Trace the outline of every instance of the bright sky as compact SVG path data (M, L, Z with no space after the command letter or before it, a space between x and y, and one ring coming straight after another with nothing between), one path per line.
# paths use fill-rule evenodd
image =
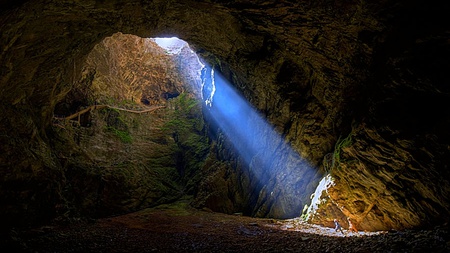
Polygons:
M160 47L165 49L171 54L175 54L179 52L182 47L186 45L186 42L176 37L173 37L169 38L153 38L153 39Z

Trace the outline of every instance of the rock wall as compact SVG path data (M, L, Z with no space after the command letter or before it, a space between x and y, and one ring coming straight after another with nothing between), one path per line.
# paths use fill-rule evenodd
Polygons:
M48 1L35 0L9 6L0 14L2 52L0 56L1 146L0 155L2 218L19 221L24 216L47 217L55 212L54 204L63 180L61 172L62 165L50 144L52 137L48 132L56 104L63 100L81 76L82 64L92 48L104 38L118 32L133 34L143 37L155 37L159 35L175 35L189 42L197 52L212 63L218 63L223 74L276 128L299 154L321 173L329 169L336 181L328 196L343 216L356 217L360 227L368 230L413 227L448 221L449 205L447 165L450 141L446 130L449 126L447 77L449 46L447 4L431 5L423 1L313 1L263 1L151 1ZM237 154L219 147L215 156L226 165L212 165L214 172L210 188L219 189L215 198L210 200L212 206L229 206L224 209L231 211L240 207L251 176L239 177L246 171ZM299 195L300 201L282 213L299 213L314 189L306 187ZM275 210L273 199L264 197L270 190L258 192L256 203L268 210ZM337 141L351 135L352 142L342 148ZM270 187L282 187L283 181L273 177ZM325 224L336 212L313 222ZM327 164L337 151L342 159ZM266 215L278 216L280 212L262 212Z
M95 46L86 59L81 78L63 100L56 105L54 123L52 129L53 148L59 151L57 156L63 163L63 170L65 178L63 194L64 204L59 204L59 212L69 212L64 215L73 215L74 211L82 214L96 217L128 212L159 204L173 201L193 191L198 180L192 167L199 167L206 154L208 140L205 135L199 103L197 99L199 91L192 88L200 83L200 78L180 69L178 65L180 54L172 55L168 54L151 39L146 39L135 36L116 33ZM193 72L201 67L197 62L185 61ZM186 47L185 56L196 55ZM87 111L77 117L67 116ZM190 108L179 108L189 104Z

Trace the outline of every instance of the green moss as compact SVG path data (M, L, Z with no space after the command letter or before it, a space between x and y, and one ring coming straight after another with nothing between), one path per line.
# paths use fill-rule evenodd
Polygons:
M334 160L333 164L334 166L332 167L338 166L342 162L341 159L341 153L342 149L351 145L352 143L352 133L351 133L345 138L343 139L342 140L340 136L339 138L335 145L333 156L333 160Z
M110 126L109 127L108 125L107 130L112 133L116 136L124 143L130 143L132 142L132 138L129 132L127 131L120 130Z
M111 133L117 137L124 143L131 143L132 141L132 137L129 131L129 128L127 122L130 120L125 119L123 113L120 111L116 109L112 108L105 108L101 110L100 109L100 113L104 115L106 123L106 131L110 132Z
M201 177L197 176L203 165L204 160L207 155L209 148L209 140L205 131L204 123L201 110L201 105L199 101L183 93L176 98L171 100L171 103L166 113L166 122L164 125L163 130L174 139L177 149L176 153L177 161L177 167L183 178L183 182L186 186L185 191L190 192L194 192Z
M203 125L201 116L200 109L199 101L193 98L188 97L185 92L180 95L180 96L172 100L171 105L172 109L166 112L167 117L167 121L163 127L163 130L175 136L183 138L184 137L189 137L191 132L199 126Z

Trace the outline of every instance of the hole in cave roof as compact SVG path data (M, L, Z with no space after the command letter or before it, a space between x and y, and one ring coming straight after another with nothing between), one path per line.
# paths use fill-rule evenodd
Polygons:
M180 53L181 49L188 44L187 43L187 42L176 37L172 37L168 38L162 37L161 38L157 37L158 38L152 38L153 41L158 44L161 48L165 49L168 54L176 54Z

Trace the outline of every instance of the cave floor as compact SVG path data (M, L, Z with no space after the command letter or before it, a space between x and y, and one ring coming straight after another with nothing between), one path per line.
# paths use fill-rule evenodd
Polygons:
M306 224L297 219L281 220L253 218L239 215L229 215L193 209L183 202L159 206L124 215L96 220L91 222L73 222L69 225L52 225L26 230L16 230L7 245L14 252L425 252L450 252L450 238L447 225L431 230L399 231L370 233L366 232L340 234L329 228Z

